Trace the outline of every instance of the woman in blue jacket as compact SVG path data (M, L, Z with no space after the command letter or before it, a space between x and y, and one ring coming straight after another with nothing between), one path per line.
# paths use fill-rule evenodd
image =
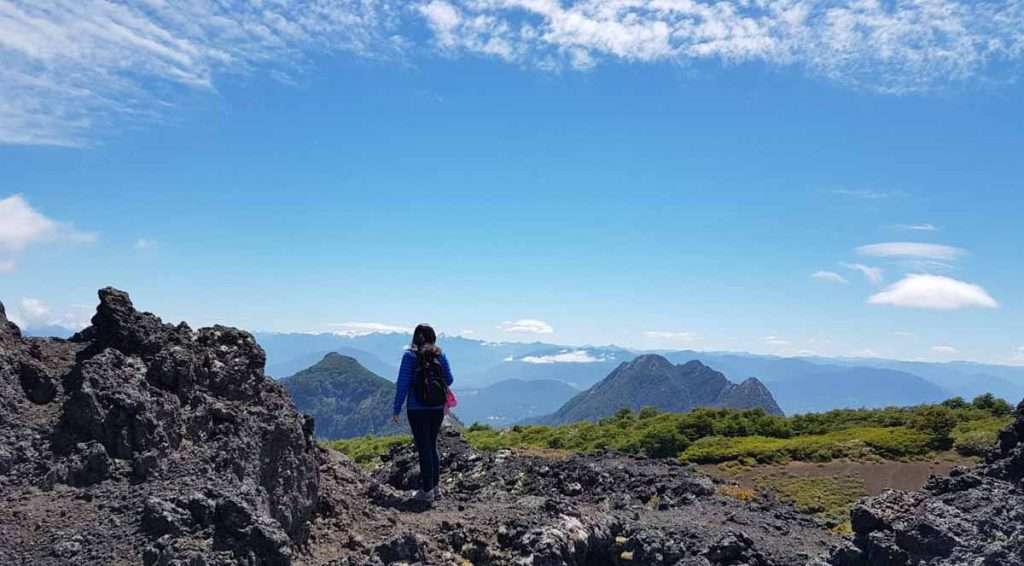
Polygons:
M444 393L454 380L447 359L436 343L436 334L433 328L426 324L420 324L415 329L411 345L403 356L398 377L393 410L393 419L397 424L403 405L407 403L407 415L419 457L420 473L420 489L415 496L417 500L429 502L440 496L439 482L440 462L437 446L437 440L444 415L445 402Z

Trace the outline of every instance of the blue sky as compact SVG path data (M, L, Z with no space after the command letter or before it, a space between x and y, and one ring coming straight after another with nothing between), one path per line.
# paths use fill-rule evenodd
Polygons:
M140 306L174 320L226 323L259 330L356 332L432 321L442 330L478 338L750 351L786 355L876 355L896 358L1024 363L1024 269L1020 260L1024 126L1020 64L1024 51L1022 8L1017 4L784 2L769 10L745 5L594 0L588 2L236 3L233 12L200 1L178 8L92 2L0 3L0 101L0 298L22 323L78 326L88 319L98 286L127 288Z

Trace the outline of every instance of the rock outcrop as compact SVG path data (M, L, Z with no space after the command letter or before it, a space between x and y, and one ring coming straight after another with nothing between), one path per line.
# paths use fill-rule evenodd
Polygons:
M193 330L185 324L169 325L150 313L136 311L126 293L110 288L99 291L100 304L90 326L69 340L24 338L0 311L0 564L289 564L293 546L306 542L310 519L318 505L319 463L310 420L296 412L283 388L263 375L264 354L249 333L220 326Z
M917 492L887 491L876 497L863 500L852 511L851 520L854 533L853 546L841 549L832 559L835 566L1020 566L1024 565L1024 402L1017 409L1015 422L1000 434L998 443L986 458L986 462L974 469L958 468L947 477L932 477L923 489Z
M611 566L617 564L693 566L824 566L829 547L839 541L820 522L766 498L746 502L719 494L719 483L673 460L644 459L609 453L556 458L506 451L480 452L469 447L455 430L442 433L442 500L429 509L408 499L407 490L415 487L418 467L415 452L408 446L395 447L370 479L350 474L336 479L334 469L324 468L325 508L332 511L317 518L313 531L314 555L300 558L307 564L375 566L399 562L427 564Z

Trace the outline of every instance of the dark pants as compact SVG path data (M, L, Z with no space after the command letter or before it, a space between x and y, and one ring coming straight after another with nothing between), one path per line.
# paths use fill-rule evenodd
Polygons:
M437 440L444 414L442 409L421 409L406 411L419 457L421 490L429 491L436 487L440 478L440 460L437 445Z

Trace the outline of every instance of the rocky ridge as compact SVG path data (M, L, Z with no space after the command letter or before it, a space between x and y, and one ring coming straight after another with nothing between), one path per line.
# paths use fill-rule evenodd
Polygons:
M1024 404L983 466L934 479L920 492L890 492L863 501L854 509L852 541L832 535L821 523L765 496L746 501L722 495L721 484L675 461L640 458L611 453L569 456L472 450L453 429L443 435L443 499L430 508L410 501L407 490L415 485L417 465L410 446L395 447L372 474L338 454L320 449L313 441L313 421L297 412L283 389L263 374L264 354L248 332L219 326L194 330L136 310L125 292L104 288L92 326L68 340L25 338L0 310L0 564L34 565L93 564L164 566L376 566L384 564L530 565L817 566L883 566L1024 565L1024 443Z
M26 338L0 313L0 564L28 564L289 564L293 546L304 543L318 501L319 473L317 448L312 439L312 422L296 412L283 388L263 376L264 354L249 333L220 326L193 330L185 324L167 325L153 314L136 311L126 293L110 288L99 291L100 302L91 326L67 340Z

